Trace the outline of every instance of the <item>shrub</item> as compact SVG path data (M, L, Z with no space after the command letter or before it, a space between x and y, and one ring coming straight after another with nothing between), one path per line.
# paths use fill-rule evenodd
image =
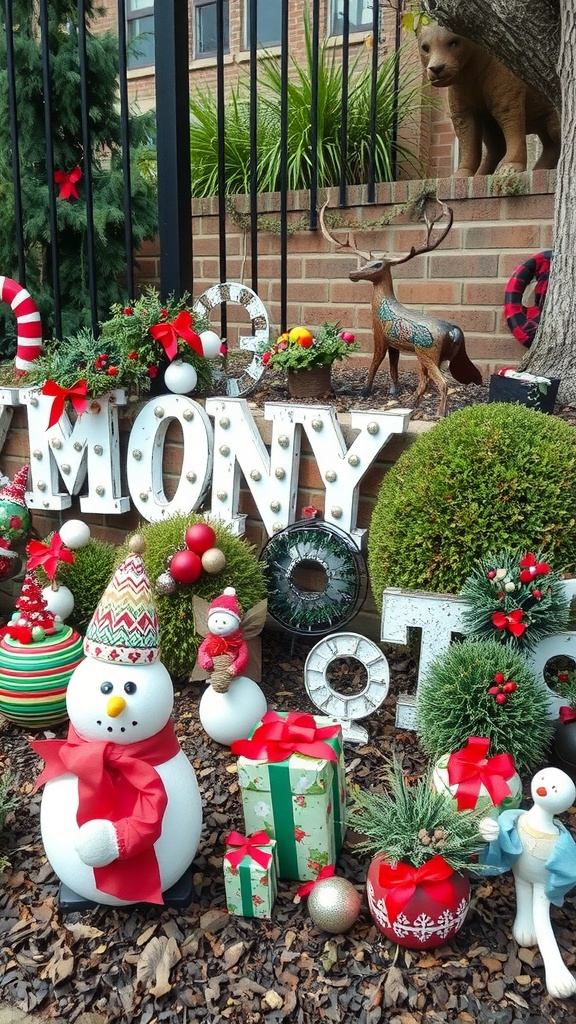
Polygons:
M175 679L188 676L195 664L198 646L202 639L194 630L193 596L197 595L208 602L221 593L226 585L235 587L241 608L246 612L266 596L262 567L247 541L231 534L228 528L217 521L210 521L216 534L216 546L222 550L226 558L226 566L222 572L214 575L203 573L194 585L181 586L171 595L155 594L155 602L159 619L162 662ZM159 522L139 525L138 531L146 538L147 546L143 556L147 573L153 586L160 575L166 571L168 557L183 546L186 528L194 523L206 521L201 514L174 515ZM127 544L121 553L123 558L127 553Z
M468 407L445 418L415 442L383 479L372 517L368 543L368 563L375 602L381 606L383 588L392 587L438 592L457 593L480 559L493 551L510 546L530 551L545 549L557 569L572 572L576 567L574 529L576 522L576 435L573 427L559 419L515 405L495 403Z
M118 552L114 545L92 538L86 547L74 550L74 563L59 562L56 581L69 588L74 597L74 608L66 623L84 634L102 595L112 576L118 559ZM40 566L37 571L43 587L50 581ZM49 537L44 541L49 544Z
M509 647L494 640L467 640L461 643L453 643L444 654L433 662L418 689L416 714L418 735L425 751L435 760L445 754L460 750L471 736L490 738L490 755L508 753L513 757L518 773L537 767L546 753L552 734L547 693L528 667L523 657ZM513 690L505 688L507 683L516 684Z

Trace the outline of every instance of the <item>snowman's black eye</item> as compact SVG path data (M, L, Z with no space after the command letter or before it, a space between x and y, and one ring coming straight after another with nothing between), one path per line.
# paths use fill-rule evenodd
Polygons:
M129 681L124 685L124 690L127 694L131 695L135 693L137 689L136 683Z
M107 694L111 693L113 689L113 686L111 682L107 681L103 683L102 683L100 688L102 693L106 695Z

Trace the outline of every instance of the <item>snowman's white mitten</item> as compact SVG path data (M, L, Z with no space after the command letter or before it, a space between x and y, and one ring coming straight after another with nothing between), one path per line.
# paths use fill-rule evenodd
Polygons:
M75 845L75 850L82 861L87 865L93 867L103 867L117 859L119 851L116 830L112 822L106 819L93 819L80 826L78 839Z
M497 840L499 835L499 825L497 820L488 816L481 819L478 826L481 837L488 843Z

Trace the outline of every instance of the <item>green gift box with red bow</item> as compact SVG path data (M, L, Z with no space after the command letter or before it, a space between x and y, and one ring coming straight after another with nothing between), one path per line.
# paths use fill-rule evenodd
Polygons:
M227 908L230 914L247 917L270 919L277 894L278 861L275 840L269 838L266 832L261 830L247 837L233 830L226 838L226 850L223 860L223 868Z
M331 718L293 712L281 713L270 711L262 718L248 739L235 741L231 747L232 752L238 754L238 779L241 790L246 833L264 829L277 843L280 878L304 881L315 879L322 868L337 861L346 829L346 788L341 725Z

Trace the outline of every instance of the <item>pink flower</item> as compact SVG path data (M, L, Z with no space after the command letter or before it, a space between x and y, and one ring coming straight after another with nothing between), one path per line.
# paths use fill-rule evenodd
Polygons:
M345 343L353 343L355 340L355 335L348 331L342 331L339 336Z

